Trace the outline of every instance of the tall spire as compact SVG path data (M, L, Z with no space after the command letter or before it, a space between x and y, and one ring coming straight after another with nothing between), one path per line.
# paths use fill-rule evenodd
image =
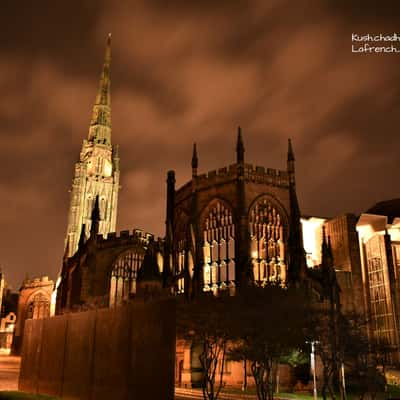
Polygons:
M244 153L245 151L242 137L241 128L239 125L238 129L237 144L236 148L237 158L237 163L244 163Z
M111 143L111 109L110 86L110 76L111 54L111 34L109 34L107 40L104 63L100 79L99 87L94 106L89 130L89 140L98 143L110 145Z
M192 177L198 176L197 175L198 161L197 150L196 143L194 143L193 147L193 151L191 164L192 168Z

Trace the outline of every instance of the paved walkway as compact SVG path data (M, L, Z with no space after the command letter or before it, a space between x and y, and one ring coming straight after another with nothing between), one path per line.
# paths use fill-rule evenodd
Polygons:
M203 399L202 390L200 389L191 389L175 387L175 400L196 399ZM256 400L257 398L256 394L233 393L225 393L221 392L218 398L222 400ZM274 399L279 400L293 400L288 398L282 397L275 393Z
M0 355L0 391L9 390L17 390L18 386L18 379L20 367L20 357L11 356L7 355Z
M18 379L20 367L20 357L5 355L0 355L0 391L11 390L18 390ZM197 389L193 389L175 388L175 400L194 399L201 399L203 398L201 390ZM219 396L221 400L242 399L256 399L256 396L252 395L236 394L221 394Z

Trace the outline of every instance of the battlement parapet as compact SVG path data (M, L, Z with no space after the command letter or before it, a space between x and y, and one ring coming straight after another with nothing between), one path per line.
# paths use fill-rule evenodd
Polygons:
M21 288L33 288L47 286L53 286L54 282L47 277L49 276L41 276L43 277L39 277L30 279L29 278L24 280Z
M237 164L232 164L232 165L214 170L208 172L200 175L196 178L196 189L199 190L209 187L211 185L219 185L237 179L237 170L238 172Z
M107 238L105 238L101 235L97 235L97 242L103 247L109 247L120 244L125 243L137 243L146 244L150 241L155 239L154 235L150 233L144 231L136 228L131 231L129 230L123 230L118 233L116 232L112 232L107 234Z
M288 173L285 171L269 168L265 169L264 167L246 164L244 170L244 175L245 179L253 182L271 185L278 186L289 187L289 180Z
M245 180L247 181L270 185L276 186L287 187L289 186L289 179L287 171L284 171L271 168L267 168L250 164L245 164L242 166L238 164L232 164L232 165L214 170L208 172L197 176L195 179L195 186L196 190L201 190L209 187L213 185L218 185L235 180L239 177L239 173L243 173ZM176 191L175 200L177 204L191 195L193 181L191 180Z

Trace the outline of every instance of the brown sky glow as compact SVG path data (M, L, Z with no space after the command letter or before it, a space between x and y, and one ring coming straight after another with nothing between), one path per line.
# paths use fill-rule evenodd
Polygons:
M400 105L400 54L357 54L351 52L351 33L399 33L399 6L396 2L344 1L201 1L61 1L17 2L4 0L0 14L0 114L1 160L0 177L1 265L10 284L17 290L27 272L31 277L46 274L55 279L61 264L73 170L83 140L87 135L92 106L95 98L107 33L112 31L112 141L120 145L122 187L119 199L118 230L138 228L163 236L165 214L165 181L167 169L175 169L178 187L189 179L192 142L197 141L200 173L233 163L237 125L243 128L247 162L279 169L285 168L287 138L291 136L295 150L299 201L303 214L333 216L347 212L360 213L379 200L400 197L398 186Z

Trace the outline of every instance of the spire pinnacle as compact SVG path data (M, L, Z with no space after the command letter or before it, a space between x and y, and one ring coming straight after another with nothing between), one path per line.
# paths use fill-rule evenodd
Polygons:
M326 229L324 225L322 227L322 243L326 245L327 244L326 237Z
M287 160L290 161L295 161L294 154L292 146L291 140L289 137L288 142L288 147Z
M104 144L111 145L111 108L110 85L111 48L111 34L109 34L107 38L104 62L94 106L89 130L89 140Z
M109 33L107 38L106 45L105 55L102 73L101 75L100 82L95 104L98 105L104 105L109 106L111 105L110 98L110 77L111 55L111 33Z
M239 125L238 129L237 144L236 148L237 158L237 163L243 163L244 161L244 152L245 152L242 135L241 128Z
M84 247L83 246L86 240L86 224L82 224L80 238L79 237L78 248Z
M99 233L100 217L99 197L97 194L91 216L91 226L90 235L91 237L96 235Z
M289 177L289 181L290 185L295 186L295 159L291 141L290 137L288 140L287 165L287 169Z
M192 168L192 176L197 176L198 160L197 151L197 147L195 142L193 145L193 151L191 164Z
M322 227L322 238L321 259L321 264L325 267L329 266L330 265L333 258L332 253L330 236L328 235L327 237L326 233L326 229L324 225Z

